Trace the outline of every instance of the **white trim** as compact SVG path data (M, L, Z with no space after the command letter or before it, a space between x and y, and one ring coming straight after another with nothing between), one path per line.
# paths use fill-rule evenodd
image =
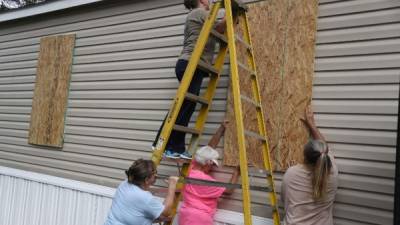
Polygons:
M15 177L40 183L43 183L65 188L79 191L102 196L112 198L114 194L115 190L114 188L93 184L83 182L74 180L57 177L43 174L16 169L5 167L0 166L0 175L4 175L8 176Z
M22 18L37 15L46 13L60 10L74 7L103 1L104 0L61 0L57 1L52 1L35 6L30 6L30 7L13 10L0 13L0 23L3 22Z
M103 196L111 199L113 197L115 190L114 188L73 180L38 173L5 167L0 166L0 175L14 177L34 182L47 184L68 189L79 191L91 194ZM243 213L237 212L219 209L215 216L215 220L217 224L231 224L240 225L245 224L241 221L243 221ZM273 220L261 217L253 216L253 225L273 225Z

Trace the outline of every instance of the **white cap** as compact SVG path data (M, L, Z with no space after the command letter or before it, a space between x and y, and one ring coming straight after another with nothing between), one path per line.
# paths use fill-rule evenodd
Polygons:
M219 156L219 153L213 148L209 146L203 146L197 150L194 156L195 161L200 164L202 165L206 165L208 161L212 161L216 166L219 166L218 160Z

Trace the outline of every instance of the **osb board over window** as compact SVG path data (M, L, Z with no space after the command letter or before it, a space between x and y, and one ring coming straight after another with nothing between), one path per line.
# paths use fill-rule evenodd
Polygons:
M302 148L308 138L308 132L299 118L303 118L305 108L311 101L314 64L316 27L318 0L301 1L297 0L269 0L250 5L248 13L255 58L257 69L266 127L271 154L271 160L275 169L284 170L294 163L302 161ZM224 165L239 165L238 149L231 90L229 91L228 98L227 117L231 122L225 132ZM255 139L246 138L247 154L249 163L259 168L263 168L262 144ZM256 113L254 107L242 101L245 128L251 131L258 132ZM250 80L245 71L239 70L242 95L252 96ZM239 61L246 62L244 49L239 47Z
M73 53L75 41L75 35L71 35L62 35L46 37L42 38L40 44L40 50L37 68L36 82L35 87L32 106L30 126L29 137L29 144L41 145L55 147L63 147L64 124L69 90L69 86Z

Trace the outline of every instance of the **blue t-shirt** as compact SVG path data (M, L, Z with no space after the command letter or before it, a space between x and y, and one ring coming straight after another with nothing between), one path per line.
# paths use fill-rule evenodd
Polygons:
M156 198L149 192L143 190L137 186L129 183L126 180L120 184L117 189L113 199L111 209L104 224L105 225L151 225L155 219L159 217L164 209L164 205Z

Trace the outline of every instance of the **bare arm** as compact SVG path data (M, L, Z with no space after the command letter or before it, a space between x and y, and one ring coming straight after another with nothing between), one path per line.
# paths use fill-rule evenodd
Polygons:
M224 134L225 129L227 125L228 121L224 121L220 126L216 132L212 137L209 142L208 145L209 146L215 149L217 146L221 138Z
M178 179L178 177L172 176L168 178L168 192L166 197L163 203L164 207L164 209L162 213L161 214L159 219L163 219L163 217L168 217L172 208L174 200L175 194L176 186Z
M235 184L239 181L238 180L240 173L240 166L237 166L235 169L229 182L233 184ZM229 195L231 195L234 191L234 189L226 189L224 193L224 194Z
M317 140L321 140L325 142L326 142L325 138L324 137L320 132L318 128L316 126L314 118L314 114L312 109L311 106L308 106L305 113L305 123L309 129L313 138L313 139Z

